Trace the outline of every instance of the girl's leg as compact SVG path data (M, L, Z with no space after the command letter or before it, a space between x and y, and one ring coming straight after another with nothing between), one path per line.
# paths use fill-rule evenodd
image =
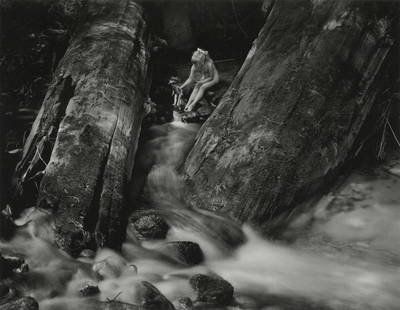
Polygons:
M193 90L186 105L185 109L186 111L186 109L193 101L196 97L199 90L199 87L197 86L196 85L193 89Z
M197 103L203 98L204 94L207 90L219 82L215 81L211 81L206 83L201 86L196 94L195 98L189 104L189 101L185 109L186 110L187 108L187 111L192 111Z
M206 89L202 87L201 86L197 93L195 98L190 104L188 107L188 111L192 111L197 103L203 98L204 94Z

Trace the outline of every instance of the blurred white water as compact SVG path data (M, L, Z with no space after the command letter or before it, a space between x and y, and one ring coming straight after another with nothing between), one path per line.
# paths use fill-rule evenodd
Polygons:
M400 304L400 267L386 266L365 262L360 259L343 258L338 256L331 256L322 252L308 251L303 249L275 244L258 237L251 229L247 228L248 242L231 257L221 261L209 263L210 268L216 271L222 276L232 283L236 290L242 293L258 297L264 294L290 296L294 298L305 298L328 305L335 309L397 309Z
M99 250L93 258L73 259L53 247L50 215L29 209L20 220L19 225L36 218L20 230L14 240L0 243L0 252L19 253L24 255L31 271L22 275L16 283L17 288L34 297L40 302L40 309L95 309L93 299L104 301L114 299L134 304L140 303L140 281L145 280L151 282L171 301L184 297L196 298L187 280L192 274L215 272L233 284L238 305L226 309L312 309L301 304L313 303L318 305L314 309L373 309L390 310L400 309L400 255L399 251L400 231L400 194L394 190L398 185L396 177L365 177L362 173L352 177L336 196L336 203L321 204L299 216L289 227L295 237L291 244L273 242L261 237L249 226L242 227L247 241L236 249L220 247L224 239L214 238L218 223L235 227L237 224L213 215L192 209L181 202L181 196L183 183L176 170L182 163L185 154L193 143L198 127L176 121L170 124L153 127L151 137L139 155L149 175L147 179L147 190L153 203L160 208L173 226L167 237L167 241L193 241L199 244L205 255L205 263L194 267L185 267L174 264L153 252L162 241L148 241L139 246L127 239L121 254L108 249ZM88 283L98 285L101 293L93 298L80 297L79 288ZM285 300L293 300L298 307L286 306ZM354 187L358 196L354 200Z

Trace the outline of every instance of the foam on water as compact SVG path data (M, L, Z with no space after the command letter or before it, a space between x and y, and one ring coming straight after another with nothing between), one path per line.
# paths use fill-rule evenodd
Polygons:
M391 251L391 255L398 256L400 217L396 198L389 201L372 200L369 207L333 212L325 205L302 215L313 222L307 233L299 233L298 242L287 244L269 241L261 237L251 227L243 226L245 243L235 249L222 246L225 238L215 238L219 233L218 226L231 226L233 235L241 228L238 224L209 213L192 209L184 204L180 196L183 184L175 169L182 164L184 155L193 143L198 127L176 121L171 124L152 127L153 136L143 148L148 156L152 158L148 168L147 189L154 204L173 226L167 237L167 241L194 241L200 245L205 255L205 263L194 267L186 267L175 264L154 250L164 241L145 242L140 246L128 238L120 254L108 249L100 249L94 258L73 259L55 248L53 241L51 216L36 210L28 210L17 223L22 224L35 219L20 230L11 242L0 242L0 248L3 253L19 253L24 255L30 268L30 272L21 274L16 281L18 289L36 298L40 303L40 309L97 309L92 298L80 297L79 289L88 282L98 285L101 293L93 299L104 301L113 299L134 304L140 303L138 286L142 280L150 281L171 301L181 297L196 297L187 279L193 274L215 272L233 284L237 301L246 300L247 305L239 309L261 309L270 305L271 298L286 300L304 300L337 309L397 309L400 304L400 264L386 259L387 251ZM367 255L346 255L347 247L337 244L366 241L376 252L373 260L366 259ZM296 228L296 233L306 229L294 221L292 226ZM324 242L314 242L324 235Z
M343 258L339 256L333 256L326 253L285 246L266 241L249 228L246 228L248 242L236 251L231 257L220 261L209 262L209 266L233 284L236 290L242 293L257 296L265 294L299 297L328 304L333 307L339 307L347 306L356 309L396 309L400 303L400 271L399 267L379 265L365 262L359 259Z

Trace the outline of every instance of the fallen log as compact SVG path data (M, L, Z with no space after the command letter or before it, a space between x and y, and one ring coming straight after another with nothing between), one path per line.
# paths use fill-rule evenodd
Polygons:
M315 1L307 0L295 1L283 0L279 1L265 1L267 20L254 43L241 69L217 108L201 129L183 168L191 193L186 200L194 206L228 213L241 220L266 228L269 219L282 212L289 212L294 206L308 197L322 186L327 177L341 167L354 153L361 129L367 117L372 121L380 115L371 115L372 106L379 104L378 95L392 78L384 78L390 66L388 59L394 57L397 37L395 31L399 18L399 6L396 2L362 1Z
M18 190L13 204L15 209L25 208L36 202L37 207L54 213L55 239L57 246L76 256L82 248L94 248L99 245L118 249L123 239L125 218L124 201L124 187L131 175L142 121L145 113L144 103L147 96L148 86L149 37L141 6L130 0L108 3L108 13L97 18L82 27L73 38L70 45L58 66L41 108L25 145L22 159L17 168Z

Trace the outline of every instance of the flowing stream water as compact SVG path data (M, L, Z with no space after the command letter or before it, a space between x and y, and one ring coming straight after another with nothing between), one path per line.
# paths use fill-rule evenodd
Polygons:
M190 276L199 273L215 272L231 283L235 290L236 305L218 309L376 309L400 309L400 192L394 190L400 184L398 178L381 175L373 177L355 173L343 187L338 196L325 198L314 208L305 212L293 220L286 233L291 239L291 243L267 240L259 235L254 229L206 212L191 209L185 206L180 198L183 184L175 168L181 164L197 133L199 126L175 120L171 123L151 127L152 135L137 158L148 166L147 188L149 196L158 212L165 216L172 227L167 236L167 241L193 241L199 244L205 255L205 263L192 267L178 266L151 252L164 241L148 241L139 246L129 232L121 254L108 249L100 249L94 258L73 259L54 248L48 215L36 210L28 210L16 223L21 224L36 219L19 230L13 241L0 243L0 251L24 254L31 272L23 273L15 280L18 289L39 300L40 309L92 309L90 305L93 298L80 297L79 288L88 281L99 285L100 293L96 298L104 301L112 299L134 304L138 303L137 284L142 280L151 281L171 302L183 296L195 299L195 293L187 282ZM230 241L236 237L246 241L234 248Z

